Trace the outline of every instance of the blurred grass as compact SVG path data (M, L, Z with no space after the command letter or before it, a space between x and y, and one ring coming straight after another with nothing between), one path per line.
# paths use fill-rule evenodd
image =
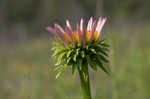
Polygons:
M23 44L19 44L13 47L8 46L0 49L0 99L81 99L80 83L78 79L73 79L70 72L66 72L57 80L55 80L55 74L53 71L54 64L50 55L52 52L50 51L51 45L51 41L46 40L34 39ZM149 38L150 36L149 31L150 33L149 25L146 26L130 29L127 31L123 31L119 32L112 29L110 35L108 35L108 39L111 45L110 56L110 66L113 72L114 76L112 79L99 70L97 73L91 73L91 80L92 88L91 88L94 99L150 99L150 85L149 87L150 81L150 42Z

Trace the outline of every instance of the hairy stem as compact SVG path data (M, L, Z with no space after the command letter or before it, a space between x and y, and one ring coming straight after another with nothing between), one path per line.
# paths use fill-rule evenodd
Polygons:
M91 95L90 86L89 75L88 71L88 67L87 66L84 70L84 71L79 69L78 67L78 70L80 78L81 87L83 96L83 99L91 99ZM85 78L85 71L87 73Z

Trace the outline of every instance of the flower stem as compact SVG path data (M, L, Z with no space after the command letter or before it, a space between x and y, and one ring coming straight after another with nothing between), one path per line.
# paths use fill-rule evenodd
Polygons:
M85 70L83 71L78 68L79 76L80 76L81 89L82 89L83 99L91 99L91 91L90 90L89 72L88 72L88 67L85 68ZM86 77L85 77L85 73L84 72L86 72L87 74ZM86 78L86 79L85 78Z

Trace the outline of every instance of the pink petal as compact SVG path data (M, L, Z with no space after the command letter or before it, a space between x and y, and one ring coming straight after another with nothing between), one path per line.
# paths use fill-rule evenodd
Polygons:
M56 30L57 30L63 34L65 33L63 29L60 25L56 24L55 25Z
M72 30L69 20L66 20L66 25L69 29L70 27L71 32Z
M88 23L87 27L87 31L91 31L92 30L93 18L91 17Z
M55 29L56 31L59 35L64 42L65 40L65 32L61 26L57 24L55 24Z
M97 24L96 31L100 30L99 29L99 27L102 21L102 18L100 17Z
M82 36L82 41L84 45L86 42L86 27L83 19L81 19L80 24L80 31L81 31L83 38Z
M81 33L79 24L77 24L77 30L79 41L80 44L81 42Z
M56 31L56 30L49 26L47 26L46 29L47 30L52 33L60 40L61 40L64 45L66 45L66 43L63 39Z
M82 18L81 17L80 26L80 30L83 31L83 26L84 22Z
M90 42L92 40L96 27L97 23L96 25L96 19L93 23L92 29L90 37Z
M97 30L98 34L98 36L99 36L104 25L107 19L105 18L103 18L100 23Z
M67 25L65 28L65 29L69 36L71 40L71 43L74 44L73 42L73 38L72 31Z
M59 36L55 30L56 29L51 28L53 27L47 26L45 29L52 33L54 34L52 35L55 35L56 37L60 37Z

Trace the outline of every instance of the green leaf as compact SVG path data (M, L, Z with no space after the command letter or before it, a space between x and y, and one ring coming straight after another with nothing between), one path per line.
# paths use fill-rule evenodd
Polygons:
M100 44L103 46L107 48L111 46L105 43L104 44Z
M67 60L67 64L69 64L71 59L71 58L70 56Z
M56 62L55 66L57 66L61 65L61 62Z
M76 51L76 54L79 55L80 48L79 50L79 47Z
M108 63L109 61L105 58L107 57L105 57L99 53L98 56L103 62Z
M55 51L56 49L57 51L57 47L53 47L51 50Z
M72 74L75 78L77 70L77 65L73 64L72 67Z
M90 48L91 52L93 52L95 55L96 53L95 49L91 48L91 50Z
M94 60L93 62L87 54L86 58L88 63L92 69L96 71L97 70L97 66L95 62L94 64Z
M72 74L73 76L76 75L77 68L78 69L82 71L83 71L84 79L86 79L88 73L86 72L88 68L88 64L93 70L97 70L97 66L99 66L102 70L108 74L109 74L108 66L107 68L106 66L108 62L107 58L108 54L108 48L109 46L103 41L105 40L101 40L99 41L90 43L92 44L87 44L83 46L81 45L77 45L73 47L72 45L65 46L61 43L58 40L57 44L56 42L52 50L54 51L54 58L57 58L57 62L56 65L60 65L60 66L55 68L56 71L59 71L57 75L56 76L57 79L68 67L72 66Z
M58 72L56 75L56 79L59 79L57 78L61 76L60 75L62 74L62 72Z
M64 50L58 49L56 50L55 50L54 54L51 56L55 57L53 56L58 56L68 50Z
M54 72L59 71L62 67L61 66L57 66L54 70Z
M76 63L77 54L75 54L73 58L73 59Z
M56 75L56 80L66 69L70 66L65 65L60 67L55 68L55 71L59 71Z
M58 57L57 61L58 59L58 63L61 63L63 60L63 58L66 53L61 53Z
M89 48L88 44L86 47L86 50L90 49Z
M106 56L108 56L107 52L100 46L97 46L100 53L101 53Z
M86 63L84 64L83 62L82 69L83 70L81 70L83 74L84 79L87 81L88 75L88 64Z
M85 55L84 51L81 51L81 55L83 59L85 56Z
M73 51L74 50L69 50L67 54L67 57L69 57Z
M62 69L63 72L70 66L64 65Z
M107 69L102 63L99 57L98 56L96 62L97 62L99 67L107 74L110 75L110 73Z

